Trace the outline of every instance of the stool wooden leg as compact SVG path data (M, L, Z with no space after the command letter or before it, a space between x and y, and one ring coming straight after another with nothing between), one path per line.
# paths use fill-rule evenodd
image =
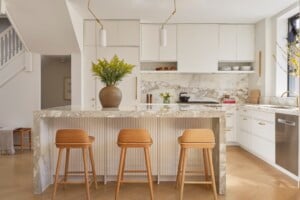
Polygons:
M90 200L89 186L88 171L87 161L86 156L86 152L87 148L82 148L82 152L84 165L84 172L85 178L86 192L87 200Z
M180 184L178 183L180 183L180 179L181 175L180 177L182 170L182 164L183 150L184 149L180 148L180 153L178 167L177 173L176 184L176 188L178 188Z
M124 167L123 169L123 167L125 159L125 156L126 150L123 146L121 149L121 153L119 167L118 177L116 189L115 196L115 200L117 200L119 196L119 192L121 180L121 176L123 172Z
M202 151L203 151L203 162L204 166L205 178L206 181L209 181L209 172L208 174L209 164L207 152L204 148ZM206 185L207 188L209 188L209 185Z
M125 180L124 179L124 174L126 162L127 149L125 146L124 162L123 160L124 163L123 164L121 176L121 181Z
M65 166L64 181L65 182L67 182L68 174L69 161L70 149L71 148L67 148L66 151L66 155ZM65 188L65 184L63 184L63 188Z
M55 177L54 183L54 187L53 191L52 200L54 200L56 194L58 181L59 170L61 162L61 158L63 149L59 148L58 158L57 163Z
M89 150L89 155L91 163L92 170L94 181L95 187L97 190L98 185L97 184L97 178L96 174L95 165L93 153L92 147L90 145Z
M149 151L149 147L145 147L147 148L144 148L145 158L147 170L147 173L149 185L151 196L151 200L153 200L154 199L153 188L152 173L151 168L150 155Z
M23 131L20 132L21 138L20 136L20 141L21 145L20 143L21 148L21 152L23 152Z
M214 199L216 200L218 199L217 195L216 186L215 180L214 169L212 159L212 151L211 149L209 149L205 151L208 151L208 156L210 169L211 173L212 185L214 195Z
M28 132L29 136L29 149L32 150L31 136L31 131Z
M184 188L185 174L186 167L187 157L187 149L185 148L183 148L183 158L182 171L181 176L180 187L181 185L180 194L180 200L183 200L183 192Z

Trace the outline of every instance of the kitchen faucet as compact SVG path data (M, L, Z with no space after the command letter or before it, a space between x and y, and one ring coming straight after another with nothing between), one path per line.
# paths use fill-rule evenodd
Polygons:
M282 93L280 97L284 97L282 96L290 94L295 94L296 96L295 95L296 99L296 106L299 107L299 95L298 95L294 92L288 91L286 91Z

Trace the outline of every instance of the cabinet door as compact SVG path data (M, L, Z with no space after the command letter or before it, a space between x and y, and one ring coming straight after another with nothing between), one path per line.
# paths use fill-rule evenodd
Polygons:
M161 47L160 45L160 61L176 61L177 57L177 44L176 46L177 33L176 35L177 30L176 25L167 25L165 26L167 33L167 46L165 47Z
M133 21L135 20L129 21L107 20L102 21L104 28L106 31L107 42L107 46L139 46L139 21ZM99 37L100 26L98 25L95 26L95 23L93 20L91 24L91 22L87 21L85 26L85 44L88 45L95 45L95 37L97 41L98 46L100 41L98 37ZM96 26L96 31L95 33L95 28ZM95 36L96 33L96 37Z
M89 109L95 109L96 106L99 105L98 93L100 87L98 87L100 83L98 79L94 76L93 75L91 68L92 68L92 62L96 62L96 53L95 46L84 46L84 50L82 74L83 79L82 80L82 90L83 104L84 108Z
M219 60L222 61L235 61L237 58L237 26L233 25L220 25L219 40L220 38L219 45Z
M240 25L238 26L237 27L237 60L240 61L254 61L255 59L254 53L255 51L254 44L255 46L255 37L254 26L252 25Z
M122 99L120 107L121 106L130 106L135 105L138 101L138 83L139 85L138 81L139 61L138 57L139 55L139 48L135 47L125 47L121 48L115 47L109 47L101 48L102 47L98 48L98 58L103 58L110 59L116 54L120 58L125 60L125 62L135 65L134 69L132 73L132 74L127 75L121 80L117 86L121 91L122 93Z
M95 47L95 32L96 34L95 30L97 26L95 21L84 21L84 39L83 39L84 41L84 45L94 45Z
M226 112L226 142L230 143L237 142L236 133L236 112L234 111L229 111L231 112Z
M133 20L131 21L119 21L118 24L118 33L119 45L124 46L140 46L140 24L138 20Z
M275 143L273 142L268 141L260 137L255 136L257 135L252 135L253 148L252 151L260 157L267 161L271 163L275 163Z
M144 24L142 25L141 26L141 35L142 39L141 40L141 60L147 61L154 61L159 60L159 49L160 51L159 42L160 44L159 37L159 27L158 25L148 24Z
M177 54L178 62L178 70L182 72L217 72L218 54L218 25L194 24L179 24L177 31L178 39L177 48L178 56Z

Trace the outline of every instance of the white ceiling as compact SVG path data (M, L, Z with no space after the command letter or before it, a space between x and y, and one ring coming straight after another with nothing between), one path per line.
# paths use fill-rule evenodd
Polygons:
M7 12L14 26L17 30L26 46L30 51L45 54L55 54L53 55L69 54L73 52L79 52L79 48L68 11L66 4L64 0L6 0Z
M222 23L254 23L268 16L271 16L297 2L297 0L177 0L177 12L170 22L187 22ZM140 19L144 22L162 22L169 14L173 8L173 0L91 0L91 7L98 17L104 19ZM92 17L87 10L87 0L67 0L72 3L75 9L80 13L83 18L91 19Z

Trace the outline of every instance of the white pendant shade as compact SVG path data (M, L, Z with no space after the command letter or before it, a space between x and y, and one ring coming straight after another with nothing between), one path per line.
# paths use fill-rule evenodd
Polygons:
M160 46L165 47L167 46L167 32L165 28L163 26L160 30Z
M106 30L104 29L100 29L99 33L99 37L100 41L99 42L100 46L104 47L108 46L107 45Z

